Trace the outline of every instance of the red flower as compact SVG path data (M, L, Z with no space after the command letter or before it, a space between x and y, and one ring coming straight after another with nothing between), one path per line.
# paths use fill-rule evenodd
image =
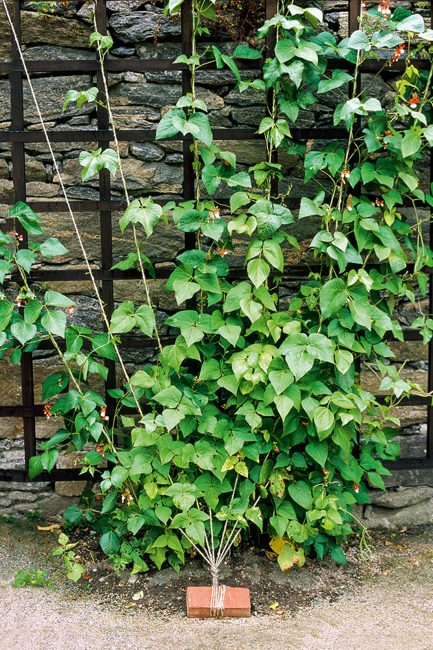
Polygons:
M106 408L104 405L102 408L101 406L100 416L101 420L105 421L109 421L109 416L106 415Z
M50 419L52 415L53 404L46 404L44 407L44 414L46 418L46 419Z
M394 53L389 62L389 65L391 65L399 60L402 56L405 50L405 44L400 44L402 45L399 45L395 48Z
M346 183L346 179L349 179L350 177L350 171L345 167L341 173L341 177L340 181L342 185L345 185Z
M390 7L390 0L382 0L381 4L377 8L379 13L381 13L384 18L388 18L391 14L392 13Z
M209 222L213 221L214 223L216 220L221 218L220 212L220 208L218 206L214 211L210 210L209 211L209 217L207 221Z
M417 93L413 93L410 99L409 100L409 105L411 109L416 109L418 106L420 102L420 99Z

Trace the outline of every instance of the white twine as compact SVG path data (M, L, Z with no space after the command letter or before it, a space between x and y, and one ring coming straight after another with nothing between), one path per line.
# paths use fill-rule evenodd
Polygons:
M212 577L212 586L210 604L210 616L218 618L224 616L224 602L226 589L226 585L220 585L218 579L218 566L214 565L211 569Z

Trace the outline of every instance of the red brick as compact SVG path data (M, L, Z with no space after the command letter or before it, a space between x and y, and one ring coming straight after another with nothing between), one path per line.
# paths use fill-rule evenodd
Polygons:
M250 590L246 588L227 587L225 592L224 601L224 617L249 617L251 613ZM210 606L212 587L188 587L186 596L187 610L187 616L192 617L207 618L211 616Z

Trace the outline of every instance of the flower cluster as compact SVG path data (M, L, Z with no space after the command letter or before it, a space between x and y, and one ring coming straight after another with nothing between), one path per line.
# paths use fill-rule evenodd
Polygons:
M50 419L52 415L53 404L46 404L44 407L44 414L46 418L46 419Z
M104 457L105 457L105 447L104 443L100 442L96 447L96 451L98 451L101 456Z
M392 56L389 62L389 65L393 65L391 64L398 62L399 60L403 55L405 51L405 46L406 45L402 44L396 47Z
M388 18L391 14L392 12L390 6L390 0L382 0L381 4L377 7L378 12L381 13L384 18Z
M101 407L100 416L101 420L105 421L109 421L109 416L107 416L106 411L106 406L102 406L104 407Z
M18 242L22 242L24 238L22 234L19 234L18 231L14 229L12 232L12 233Z
M414 110L414 109L418 108L419 102L420 104L420 99L417 93L413 93L409 100L409 107Z
M121 502L124 503L130 503L133 499L133 497L129 489L125 489L125 490L121 495Z
M208 224L210 222L215 222L216 220L221 218L220 212L220 208L218 207L214 210L209 210L209 216L207 220Z
M340 181L342 185L345 185L347 180L350 178L350 171L345 167L341 173L341 179Z

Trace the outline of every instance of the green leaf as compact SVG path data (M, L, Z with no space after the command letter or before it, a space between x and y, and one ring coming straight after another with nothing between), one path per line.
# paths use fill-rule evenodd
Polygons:
M17 264L28 273L30 273L32 266L35 262L37 258L36 254L26 249L22 249L17 252L16 257Z
M261 258L256 258L248 262L247 269L248 276L255 287L257 288L264 284L269 276L270 272L270 266L266 261Z
M208 116L202 112L194 112L186 124L192 124L198 128L198 132L193 134L194 137L205 144L205 145L210 146L212 143L213 138L212 131Z
M147 237L150 237L156 225L164 212L161 206L153 202L153 201L150 197L145 200L143 199L135 199L129 204L125 212L119 221L119 225L121 232L124 232L126 228L130 223L135 224L140 224L145 231Z
M296 47L292 41L293 40L279 39L275 48L275 55L280 63L285 63L290 60L294 58L296 53Z
M313 440L307 445L306 445L305 449L309 456L314 460L322 467L324 467L328 456L328 444L324 441L319 441Z
M65 511L63 515L64 520L69 524L74 526L78 525L81 521L83 517L83 511L79 508L77 504L71 504Z
M308 346L308 337L304 334L300 334L288 337L281 348L281 352L285 354L285 358L288 366L294 375L296 379L302 378L314 365L315 358L307 348Z
M313 420L320 438L320 434L328 432L332 428L334 424L334 416L333 412L329 409L323 406L319 406L313 410Z
M285 391L293 382L294 377L290 371L286 370L279 371L271 371L269 374L269 378L272 385L277 395L279 395Z
M419 14L413 14L396 24L397 31L403 31L415 33L419 33L420 34L425 31L425 25L423 17Z
M63 113L67 109L68 105L72 102L76 103L78 108L79 108L86 103L94 102L98 94L98 87L92 87L91 89L78 91L72 89L67 92L65 97L65 101L62 108Z
M316 205L314 201L304 196L301 200L299 215L299 219L311 216L318 215L322 215L323 211L320 207Z
M327 318L336 314L339 310L345 306L347 300L346 287L344 280L340 278L336 278L328 281L323 286L320 291L320 296L319 300L323 318Z
M186 114L181 108L174 108L163 115L157 126L156 135L156 140L171 138L179 133L180 129L180 124L186 120Z
M170 487L165 489L165 494L172 497L175 506L183 511L187 511L194 505L196 498L202 494L196 485L189 483L173 483Z
M431 125L424 129L423 134L431 148L432 146L433 148L433 125Z
M27 323L24 321L19 321L12 324L11 328L11 332L14 337L23 345L35 337L37 333L37 327L33 324Z
M87 181L98 173L101 169L107 169L114 176L119 166L119 158L116 151L109 149L102 151L102 147L90 152L82 151L79 157L79 164L83 167L82 176L83 183Z
M385 491L386 489L384 482L380 475L373 471L369 471L367 475L369 481L372 486L372 487Z
M66 325L66 315L62 312L49 310L41 319L41 323L46 330L52 334L64 338Z
M38 300L30 300L24 309L24 319L26 322L31 324L36 322L41 312L43 307L42 303Z
M21 201L19 201L8 210L8 217L16 218L22 226L30 235L35 236L43 235L44 233L40 226L41 220L40 218L28 205Z
M252 48L246 44L238 44L234 50L232 56L235 58L240 58L244 59L253 60L260 59L262 55L261 51Z
M331 549L330 554L333 560L337 562L339 564L343 565L347 564L347 559L344 553L341 548L341 547L337 546L333 546Z
M14 310L14 304L9 302L5 300L0 300L0 332L3 332L6 328L10 321L12 314Z
M32 480L37 476L42 473L44 468L43 469L41 458L40 456L34 456L30 458L29 463L28 474L29 472L29 478Z
M208 506L213 509L216 509L219 501L219 496L222 494L231 492L232 488L229 481L225 478L222 482L216 477L207 472L205 472L196 479L195 484L204 495L204 499Z
M355 30L351 35L345 43L345 47L359 51L361 50L365 51L369 51L371 49L371 45L368 36L364 32L360 30Z
M330 79L320 80L318 88L318 94L329 92L353 80L353 76L341 70L334 70L332 74L332 78Z
M142 305L136 310L135 315L136 327L142 332L149 337L152 337L155 327L155 314L153 309L148 305Z
M230 196L230 209L232 213L236 212L239 208L244 206L250 203L250 199L249 195L245 192L236 192Z
M273 240L267 240L263 242L263 254L267 261L275 268L281 272L283 272L284 268L284 259L281 248L280 244Z
M218 329L218 334L225 339L234 346L236 346L240 336L242 329L241 327L236 325L227 324L222 326Z
M44 301L47 306L51 306L61 308L67 308L75 305L75 302L70 298L62 294L52 290L48 290L44 296Z
M177 408L182 398L182 394L180 390L174 386L170 386L164 389L163 389L153 396L154 400L163 406L170 408Z
M407 132L402 141L401 147L403 158L406 158L418 152L421 147L421 138L420 134L412 130Z
M110 478L113 485L118 488L121 488L128 477L128 470L124 467L120 465L116 465L113 469L111 473L111 477Z
M109 333L102 332L93 336L92 337L92 348L95 353L101 357L115 361L119 360L118 359L116 351L113 345L110 340Z
M311 509L313 503L311 491L310 486L304 481L297 481L288 485L288 492L291 497L295 502L306 510Z
M40 249L41 255L46 258L51 259L49 258L65 255L69 250L56 238L50 238L41 244Z
M133 301L125 301L116 309L114 311L111 318L110 327L110 331L113 333L126 333L131 331L136 325L135 312Z
M102 507L101 512L103 514L107 513L112 511L116 505L118 498L118 494L116 491L112 491L105 496Z
M277 408L277 410L280 416L282 421L284 422L287 416L293 407L294 403L292 399L286 395L282 394L274 397L274 402Z
M367 303L359 303L355 300L350 300L349 305L350 312L354 321L359 325L364 327L370 331L371 329L372 321L370 305Z
M113 531L108 531L101 536L99 541L102 551L108 556L117 554L119 552L121 543L119 538L117 534Z

